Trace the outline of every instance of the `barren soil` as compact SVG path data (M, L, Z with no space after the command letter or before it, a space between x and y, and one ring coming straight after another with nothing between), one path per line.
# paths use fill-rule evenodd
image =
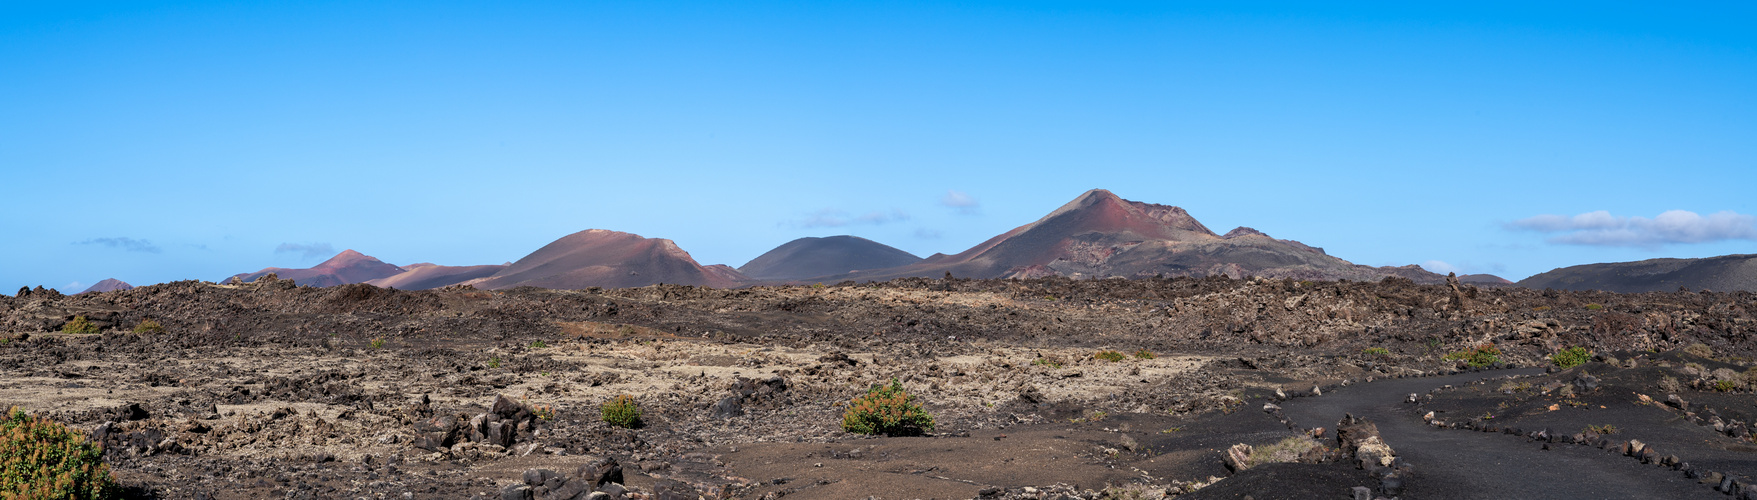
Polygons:
M1440 391L1400 413L1374 414L1448 432L1499 438L1425 423L1421 414L1469 415L1485 404L1500 422L1575 434L1587 425L1615 424L1622 433L1729 477L1752 479L1750 359L1757 353L1757 295L1746 293L1617 294L1417 285L1395 278L1373 283L1217 279L898 280L880 284L722 289L662 285L629 289L567 291L538 289L397 291L364 285L312 288L267 279L244 285L181 282L69 297L44 290L0 299L0 405L14 405L95 432L118 479L134 496L172 498L499 498L537 468L579 477L581 467L617 462L630 498L1032 498L1296 496L1366 486L1383 496L1386 476L1442 477L1418 462L1363 468L1331 434L1318 436L1336 449L1234 472L1222 460L1232 444L1263 446L1339 423L1296 421L1264 404L1302 404L1287 397L1385 378L1412 385L1465 367L1443 355L1487 342L1499 347L1503 364L1546 366L1545 356L1570 345L1599 351L1601 361L1495 392ZM847 401L894 377L926 405L937 425L927 436L872 437L849 434L838 426ZM602 422L598 405L619 394L632 395L644 411L642 426L629 430ZM1603 385L1558 399L1557 386L1570 384L1584 369ZM58 333L76 315L102 327L101 334ZM1468 492L1433 487L1419 498L1476 498ZM1596 404L1603 397L1604 410L1548 410L1550 404ZM163 323L164 333L129 332L146 318ZM1352 398L1366 387L1346 387L1322 398ZM1700 342L1709 357L1672 352ZM1094 358L1103 349L1126 354L1121 362ZM1665 409L1673 392L1693 406ZM1508 437L1485 449L1533 443Z

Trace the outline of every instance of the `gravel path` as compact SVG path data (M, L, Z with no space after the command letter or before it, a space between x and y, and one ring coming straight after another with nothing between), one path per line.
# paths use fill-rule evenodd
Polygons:
M1434 388L1504 375L1542 373L1539 368L1437 377L1385 380L1339 388L1320 397L1297 398L1283 403L1283 413L1303 427L1333 427L1347 413L1375 422L1385 441L1415 469L1402 496L1408 498L1484 499L1525 498L1695 498L1721 495L1675 471L1647 465L1619 455L1586 446L1558 445L1544 451L1541 444L1505 434L1433 428L1409 412L1404 401L1409 393L1425 393Z

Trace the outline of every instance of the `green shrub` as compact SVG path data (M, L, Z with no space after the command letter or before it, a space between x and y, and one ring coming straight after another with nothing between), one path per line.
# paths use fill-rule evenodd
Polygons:
M549 347L545 342L540 340L532 342L531 346L532 349L541 349Z
M871 387L868 393L851 401L843 417L842 428L849 432L861 434L881 434L889 436L918 435L934 429L933 417L914 401L913 396L905 392L899 381L893 378L888 385L881 384Z
M62 332L72 334L94 334L99 333L99 327L83 316L77 316L62 326Z
M497 369L501 367L501 362L499 357L492 357L487 366L491 369Z
M632 396L625 394L610 399L600 406L603 421L615 426L627 428L637 428L641 426L642 412Z
M1048 366L1052 368L1060 368L1064 366L1064 364L1060 359L1049 357L1038 357L1032 363L1033 365L1044 366Z
M1585 305L1585 308L1589 310L1600 310L1604 307L1602 305L1595 303L1590 303Z
M1714 383L1713 387L1716 391L1723 392L1732 392L1736 390L1737 386L1736 382L1729 380L1719 380Z
M108 466L101 462L102 450L97 444L88 442L85 433L48 420L29 416L14 406L0 422L0 498L81 499L110 498L115 492Z
M1469 349L1448 354L1443 358L1447 360L1464 360L1470 367L1483 367L1493 365L1499 362L1498 357L1501 353L1495 345L1485 343Z
M1583 433L1605 435L1617 433L1619 429L1612 425L1608 424L1600 425L1589 425L1583 430Z
M1373 347L1369 348L1363 349L1362 353L1366 355L1385 356L1390 354L1387 348L1380 347Z
M151 319L147 319L142 321L133 328L133 333L138 334L162 334L166 331L162 324L155 320Z
M1712 348L1703 343L1695 343L1683 348L1684 352L1696 356L1704 358L1712 358L1714 353Z
M1133 356L1138 359L1153 359L1156 357L1154 353L1146 349L1141 349L1135 352Z
M1565 369L1580 365L1590 361L1593 354L1585 348L1577 346L1561 350L1551 356L1552 364L1560 368Z
M1105 350L1094 353L1093 358L1113 362L1123 361L1127 356L1120 352L1112 350Z
M381 337L371 340L370 344L373 349L379 349L383 347L385 343L384 339Z

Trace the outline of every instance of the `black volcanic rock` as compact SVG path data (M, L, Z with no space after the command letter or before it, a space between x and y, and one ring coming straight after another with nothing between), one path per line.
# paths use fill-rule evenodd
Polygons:
M1565 290L1597 290L1624 293L1659 292L1677 291L1681 286L1693 290L1736 291L1757 291L1757 254L1736 254L1714 257L1686 259L1664 258L1630 262L1589 264L1560 268L1532 276L1518 282L1519 286L1536 289L1551 288Z
M898 267L918 263L922 258L898 249L860 237L844 235L825 237L809 237L793 240L767 252L738 268L739 272L752 278L781 280L798 279L847 273L854 271Z
M113 278L109 278L101 281L84 290L80 294L88 293L103 292L122 290L127 290L135 287L125 282Z

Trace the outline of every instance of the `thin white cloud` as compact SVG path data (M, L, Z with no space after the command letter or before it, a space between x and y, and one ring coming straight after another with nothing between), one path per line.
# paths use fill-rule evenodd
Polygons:
M782 225L803 228L813 228L842 227L854 225L879 225L910 220L910 215L900 209L893 209L889 211L871 211L855 216L843 210L826 208L811 213L799 220L783 222Z
M1423 268L1430 272L1441 274L1453 273L1462 274L1466 274L1458 267L1443 261L1437 260L1429 260L1419 265Z
M310 259L320 257L325 257L336 253L333 249L332 245L328 243L314 243L308 244L286 243L282 243L275 248L274 253L298 253L302 259Z
M968 214L974 214L979 210L980 204L978 200L966 193L955 190L948 190L946 194L940 199L940 204L944 206L956 209L959 213Z
M1545 241L1558 244L1598 246L1655 247L1670 244L1703 243L1730 240L1757 240L1757 216L1724 211L1704 216L1686 210L1670 210L1651 218L1636 216L1622 217L1602 210L1571 216L1545 214L1515 221L1506 225L1508 229L1554 234Z
M147 240L124 237L105 237L90 239L74 243L82 245L99 245L111 248L115 248L130 252L151 253L161 253L162 249Z

